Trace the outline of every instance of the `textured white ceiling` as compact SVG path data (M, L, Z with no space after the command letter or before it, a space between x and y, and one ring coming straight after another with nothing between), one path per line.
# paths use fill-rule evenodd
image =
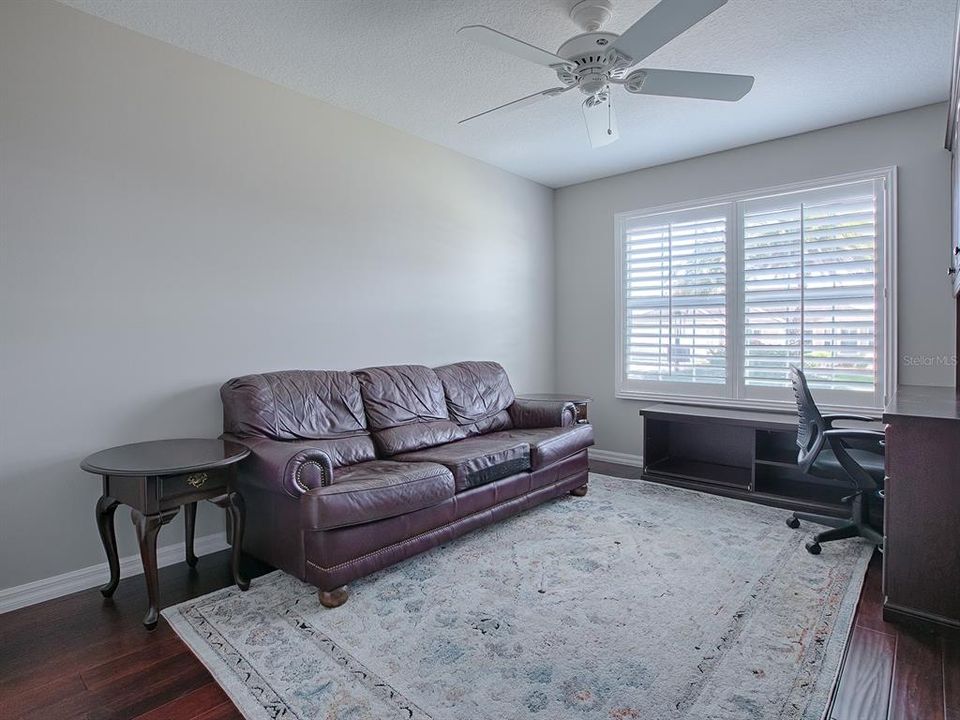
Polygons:
M739 104L631 95L617 87L614 98L622 138L617 143L593 150L588 143L576 91L518 111L459 127L457 120L558 83L552 71L500 54L454 35L462 24L485 24L552 51L578 31L567 15L574 0L61 0L67 4L123 26L377 120L529 178L556 187L935 102L947 99L956 0L734 0L644 61L645 66L756 75L756 85ZM614 16L604 29L620 33L654 5L656 0L614 0Z

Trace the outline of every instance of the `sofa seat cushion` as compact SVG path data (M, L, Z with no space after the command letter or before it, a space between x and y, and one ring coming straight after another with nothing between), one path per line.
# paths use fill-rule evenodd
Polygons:
M301 496L303 529L325 530L366 523L402 515L437 505L454 496L454 480L450 470L438 464L377 460L335 469L332 485L311 489Z
M492 433L484 437L494 440L518 441L526 443L530 446L531 460L531 468L535 471L569 457L593 445L594 441L593 425L587 424L580 424L567 427L524 429L516 429Z
M452 472L457 492L501 479L530 469L530 447L526 442L510 438L497 438L488 435L473 437L427 449L395 456L394 460L437 463L446 467Z

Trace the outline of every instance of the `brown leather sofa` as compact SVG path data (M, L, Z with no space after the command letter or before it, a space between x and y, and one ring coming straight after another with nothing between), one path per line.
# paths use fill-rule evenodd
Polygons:
M369 368L357 371L285 371L238 377L221 386L224 415L224 436L250 447L251 455L239 465L238 484L248 510L243 550L318 587L321 603L332 608L346 601L346 583L566 492L586 494L587 448L594 443L590 424L576 424L573 404L517 400L504 369L494 362L462 362L433 369L414 365Z

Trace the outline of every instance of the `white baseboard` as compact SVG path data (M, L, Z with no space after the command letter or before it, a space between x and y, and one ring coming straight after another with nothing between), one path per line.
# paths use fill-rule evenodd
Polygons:
M602 450L591 448L588 451L588 459L641 468L643 468L643 458L639 455Z
M109 566L107 561L99 564L21 585L0 590L0 614L90 588L106 583L109 579ZM229 548L224 531L196 538L194 545L195 555L202 556ZM157 554L158 566L162 568L185 560L185 542L180 542L158 548ZM139 553L120 558L120 576L123 578L143 574L143 567Z

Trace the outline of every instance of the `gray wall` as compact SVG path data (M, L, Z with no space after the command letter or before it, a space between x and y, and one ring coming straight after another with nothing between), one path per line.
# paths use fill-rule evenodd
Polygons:
M600 449L637 455L642 453L641 423L637 412L642 402L614 399L615 365L615 264L614 213L893 165L899 167L899 255L898 259L899 381L912 384L953 385L953 366L917 366L904 361L904 355L950 356L954 354L954 306L946 271L949 261L949 153L943 149L947 106L935 105L563 188L555 194L558 388L594 396L590 411Z
M107 446L153 438L218 435L221 426L218 385L233 375L282 368L347 368L401 362L436 364L467 358L496 359L506 366L517 390L550 390L554 385L552 191L463 156L49 1L0 3L0 586L9 587L104 561L92 515L100 481L77 468L83 455ZM122 556L135 552L132 525L124 511L116 517ZM198 535L223 528L220 513L209 507L202 508ZM182 540L180 520L161 531L161 545Z

